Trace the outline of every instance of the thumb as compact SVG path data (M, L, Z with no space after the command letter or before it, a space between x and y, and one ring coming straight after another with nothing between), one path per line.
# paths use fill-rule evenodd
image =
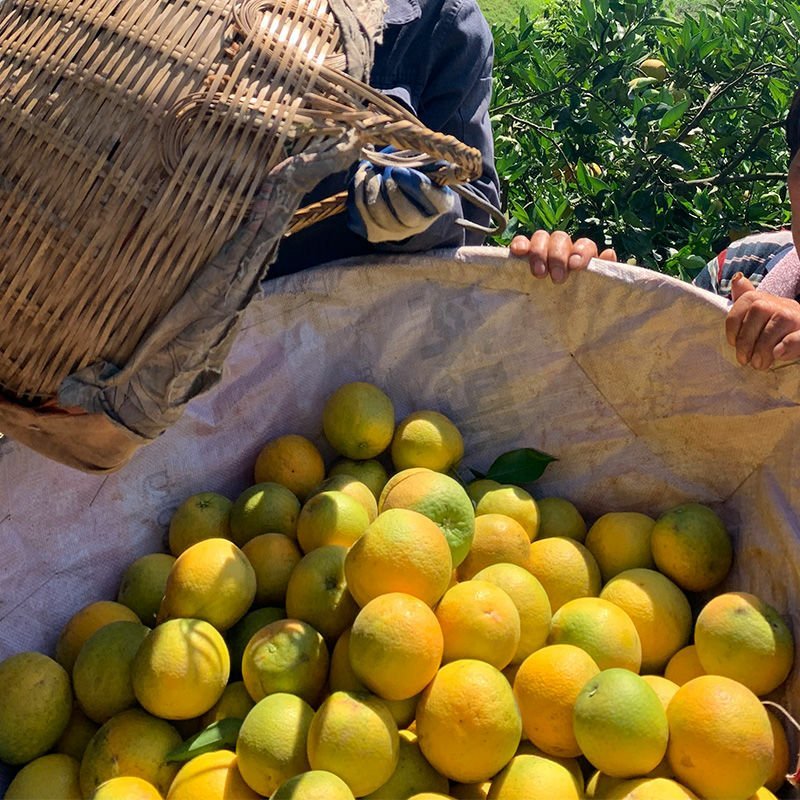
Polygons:
M741 272L737 272L731 279L731 298L734 302L740 298L741 296L750 291L755 291L754 285Z

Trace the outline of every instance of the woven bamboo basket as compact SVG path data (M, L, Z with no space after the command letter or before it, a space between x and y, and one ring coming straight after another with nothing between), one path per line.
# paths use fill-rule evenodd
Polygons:
M33 406L53 401L65 377L99 360L123 366L152 327L177 303L195 276L246 222L256 192L283 162L307 151L329 149L350 136L363 148L392 144L406 164L423 165L442 160L435 179L442 184L464 184L481 174L480 153L452 138L431 132L403 108L371 90L364 80L370 66L373 42L381 24L382 3L369 0L357 10L350 0L45 0L0 0L0 388L7 398ZM294 213L287 234L343 208L341 196Z

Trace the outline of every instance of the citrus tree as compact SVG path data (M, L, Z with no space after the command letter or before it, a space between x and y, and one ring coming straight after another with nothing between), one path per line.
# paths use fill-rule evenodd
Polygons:
M685 278L693 276L714 253L745 232L775 228L787 224L785 115L794 92L800 85L800 7L792 0L728 0L681 12L659 0L579 0L550 4L535 21L522 12L517 24L494 26L496 57L493 109L497 161L510 221L504 242L517 232L554 228L593 238L599 245L614 245L621 257Z

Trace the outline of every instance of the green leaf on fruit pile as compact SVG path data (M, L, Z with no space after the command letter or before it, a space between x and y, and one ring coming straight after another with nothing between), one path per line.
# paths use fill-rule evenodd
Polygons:
M484 477L502 484L525 484L536 480L542 475L549 464L557 459L552 455L530 448L520 448L502 454L495 460Z
M235 747L241 725L243 721L237 718L225 718L209 726L189 739L167 755L166 761L170 762L181 761L187 761L202 754L222 749Z

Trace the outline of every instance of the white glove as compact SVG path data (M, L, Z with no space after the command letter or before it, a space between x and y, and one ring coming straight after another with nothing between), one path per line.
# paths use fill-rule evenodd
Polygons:
M361 161L349 186L347 225L350 229L372 243L399 241L423 232L438 218L453 209L455 202L455 193L447 187L440 187L432 183L428 176L414 169L399 167L376 167L368 161Z

